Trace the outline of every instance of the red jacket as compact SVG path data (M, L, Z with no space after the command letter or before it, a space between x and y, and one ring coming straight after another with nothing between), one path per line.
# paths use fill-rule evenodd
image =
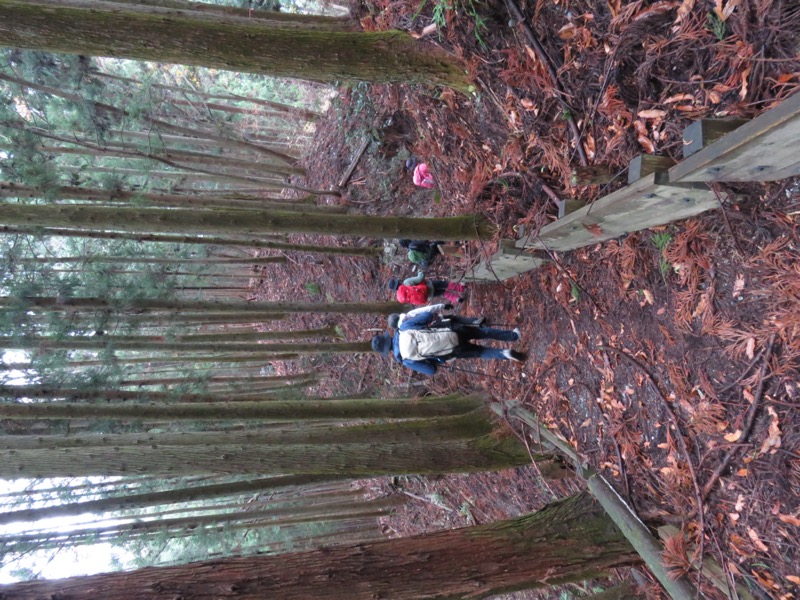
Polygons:
M427 304L429 295L429 289L427 284L424 282L415 286L399 285L396 294L397 300L402 303L408 303L416 305L423 305Z

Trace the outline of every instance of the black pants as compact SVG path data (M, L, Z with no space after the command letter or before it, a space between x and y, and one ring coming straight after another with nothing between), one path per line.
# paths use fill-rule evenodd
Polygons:
M454 350L450 357L454 358L473 359L477 358L486 359L506 359L502 349L485 347L472 343L472 340L483 339L489 339L502 341L513 342L518 340L517 334L513 331L482 327L478 327L466 325L455 325L451 328L458 334L459 344Z

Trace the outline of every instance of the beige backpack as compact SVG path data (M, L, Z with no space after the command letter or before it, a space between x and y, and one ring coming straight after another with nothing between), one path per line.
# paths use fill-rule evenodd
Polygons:
M398 344L400 354L403 359L416 360L424 360L428 358L449 355L458 345L459 341L456 333L448 329L440 329L413 330L403 330L399 331Z

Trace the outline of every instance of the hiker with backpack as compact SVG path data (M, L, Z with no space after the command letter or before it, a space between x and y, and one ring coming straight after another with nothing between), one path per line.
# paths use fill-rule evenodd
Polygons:
M449 301L453 303L463 302L461 295L466 289L463 284L441 280L426 280L424 271L419 271L417 276L406 278L401 284L399 278L393 278L388 281L387 285L389 289L395 292L397 300L402 303L420 306L427 304L432 297L443 296Z
M527 359L527 354L509 349L489 348L472 343L473 340L486 339L513 342L520 340L520 333L517 328L512 331L454 323L446 327L436 327L436 320L439 315L439 307L448 309L453 308L451 304L431 306L415 310L416 314L407 318L400 323L394 335L387 332L372 337L372 349L387 357L391 353L397 362L413 370L426 375L434 375L440 366L455 359L486 359L509 360L520 363Z
M410 262L419 266L421 270L427 270L430 266L440 255L445 254L442 245L446 242L440 241L412 240L407 239L400 239L398 243L403 248L408 250L407 257Z
M410 262L416 265L423 271L427 270L441 255L459 258L461 258L461 254L458 247L450 245L445 245L445 241L434 241L420 240L400 239L398 243L400 247L407 249L407 257Z
M429 324L429 327L449 327L454 324L465 325L480 327L486 323L486 317L470 317L455 315L441 315L442 311L452 307L452 304L441 303L413 309L405 313L392 313L387 316L387 324L390 329L396 330L408 318L414 317L429 311L437 313L437 317Z

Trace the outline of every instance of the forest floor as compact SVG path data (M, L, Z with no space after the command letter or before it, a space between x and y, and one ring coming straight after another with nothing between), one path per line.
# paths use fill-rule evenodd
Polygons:
M522 366L504 362L467 363L425 379L377 355L307 358L305 362L330 375L317 393L408 396L483 388L496 398L520 400L607 477L645 520L675 525L683 534L668 540L664 561L679 572L695 561L698 544L723 567L723 577L744 585L755 598L800 598L800 450L798 368L800 341L799 182L789 180L772 184L718 187L721 209L696 218L553 257L540 269L501 283L471 284L461 313L487 316L492 323L521 327L530 360ZM561 197L591 201L623 185L626 163L641 152L681 156L683 128L698 117L753 117L796 91L800 83L797 51L800 11L796 4L757 0L667 2L570 0L521 6L556 70L569 110L559 103L546 67L502 3L488 5L452 0L453 11L442 12L442 2L371 0L355 9L365 29L403 28L417 34L437 20L440 30L423 37L461 58L475 83L475 95L418 86L357 84L341 88L305 159L311 186L329 188L340 179L364 139L372 140L341 197L327 200L359 213L424 216L481 214L499 226L497 241L463 244L460 257L441 260L432 274L459 279L471 265L493 252L499 238L534 231L556 217L546 187ZM409 501L382 525L390 537L491 521L534 510L581 487L574 479L543 483L531 467L495 474L397 478L373 484L386 493L403 493ZM413 274L403 255L387 240L383 260L356 258L293 258L287 268L271 268L256 282L258 299L390 300L386 279ZM571 174L580 163L566 117L574 116L588 162L616 175L608 185L575 185ZM338 322L348 340L366 340L386 323L381 317L312 315L298 319L306 323ZM437 190L415 188L403 164L411 154L424 158L436 176ZM592 592L594 584L550 591L550 597L579 597ZM710 598L724 597L703 579L703 593ZM358 245L382 245L376 240L355 240ZM658 597L656 585L647 585L649 596ZM546 597L527 591L516 598Z

